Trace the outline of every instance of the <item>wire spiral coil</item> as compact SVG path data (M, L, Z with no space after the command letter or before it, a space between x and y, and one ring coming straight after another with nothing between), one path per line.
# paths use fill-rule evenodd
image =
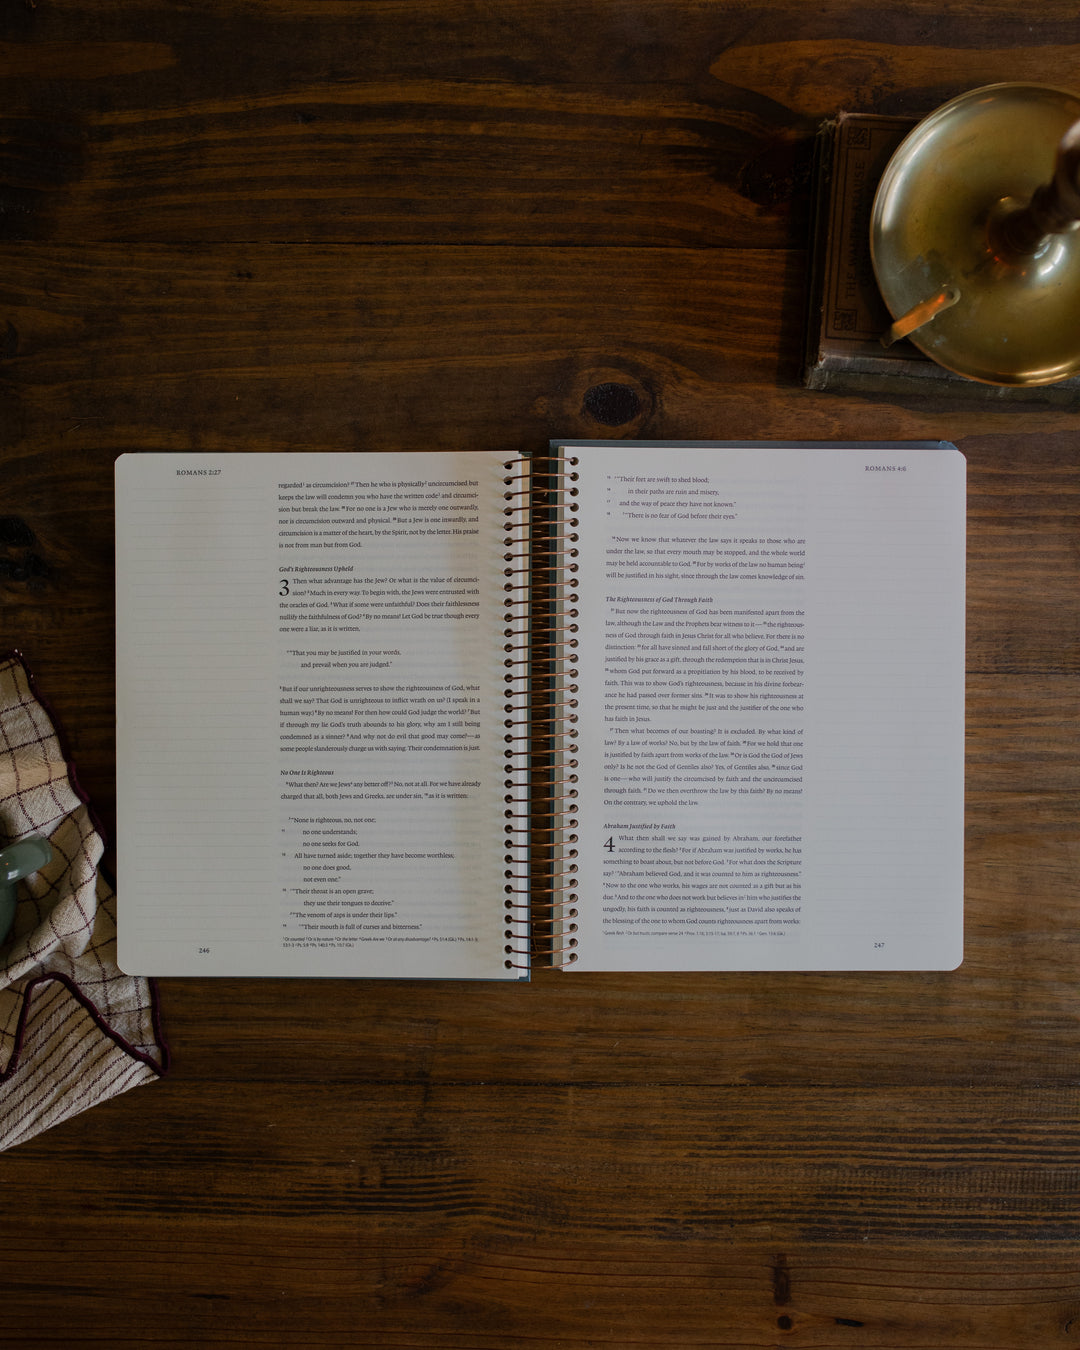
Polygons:
M504 772L504 911L503 916L504 968L527 974L531 966L528 890L530 875L530 750L528 734L530 699L530 587L529 578L531 502L530 465L527 459L514 459L503 462L504 478L503 596Z
M518 925L531 924L531 953L558 967L576 961L577 932L578 726L578 534L576 461L549 456L506 461L504 584L505 627L504 678L507 684L505 756L508 767L523 760L527 790L522 795L520 774L507 771L506 866L504 893L508 968L519 963ZM528 861L524 872L518 867L523 849ZM524 701L520 699L522 679L526 686Z

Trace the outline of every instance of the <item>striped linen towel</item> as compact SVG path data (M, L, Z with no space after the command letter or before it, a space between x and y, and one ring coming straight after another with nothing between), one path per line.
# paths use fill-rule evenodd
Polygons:
M0 659L0 842L4 846L34 834L49 839L53 850L51 863L19 885L19 901L12 932L0 952L0 1150L9 1148L94 1105L165 1073L168 1052L160 1033L155 990L147 979L125 976L116 965L115 892L98 870L104 847L88 806L78 790L54 725L35 693L31 677L17 653Z

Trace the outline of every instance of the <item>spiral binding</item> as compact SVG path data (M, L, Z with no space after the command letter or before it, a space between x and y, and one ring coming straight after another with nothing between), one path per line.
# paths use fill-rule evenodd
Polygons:
M542 852L542 868L532 870L534 912L547 923L546 948L551 965L561 967L577 961L578 784L578 692L577 677L579 574L576 458L552 457L539 464L536 479L543 493L543 529L536 532L532 560L535 586L542 595L542 602L534 601L533 657L536 670L542 673L542 707L535 711L532 726L534 748L544 751L544 773L538 774L532 802L538 851Z
M528 570L530 553L531 477L528 459L504 461L503 615L504 725L504 930L504 965L507 970L527 973L531 965L528 893L530 871L529 793L530 787L529 706L530 588Z
M576 458L565 461L552 456L505 462L506 531L504 561L506 728L505 897L506 968L528 968L529 952L558 967L577 960L577 761L578 535Z

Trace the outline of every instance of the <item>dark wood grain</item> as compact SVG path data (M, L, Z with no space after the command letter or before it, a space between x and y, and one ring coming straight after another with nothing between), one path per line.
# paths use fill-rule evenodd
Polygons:
M129 1171L118 1177L114 1159L120 1107L95 1111L75 1140L55 1144L53 1197L65 1210L5 1256L9 1335L61 1339L76 1314L87 1338L114 1344L168 1343L168 1328L182 1326L189 1345L667 1346L772 1347L792 1342L824 1347L955 1346L1016 1350L1075 1345L1078 1313L1070 1156L1077 1148L1077 1091L851 1091L803 1098L798 1113L783 1089L735 1093L688 1087L677 1095L636 1083L617 1088L410 1087L373 1092L365 1085L267 1091L181 1081L143 1094L138 1136L128 1139ZM61 1276L43 1268L61 1231L68 1249L91 1250ZM7 1191L7 1204L25 1212L38 1198L30 1180Z
M5 106L0 119L7 183L0 228L9 238L101 240L335 240L401 242L784 246L805 230L810 143L816 124L839 109L921 115L961 90L1011 78L1080 85L1080 34L1074 8L1060 0L1039 6L1039 25L1012 4L873 6L843 0L819 7L787 0L761 7L679 0L648 8L595 0L522 0L509 7L421 0L171 5L152 0L113 6L90 0L8 6L0 27Z
M1041 1350L1080 1346L1077 1145L1080 1021L1080 439L1074 415L1042 405L812 395L800 387L811 142L819 120L841 109L920 115L960 90L1007 78L1080 87L1080 21L1073 1L964 3L527 0L504 5L447 0L13 0L0 15L0 646L22 647L65 729L84 786L110 832L114 823L112 462L125 450L539 449L549 437L953 439L969 459L966 961L954 974L585 975L542 972L526 987L392 981L165 981L160 992L174 1067L163 1082L109 1102L0 1157L5 1220L0 1237L3 1343L70 1346L654 1347Z
M142 1134L126 1144L133 1175L142 1179L82 1208L117 1219L155 1208L188 1223L290 1220L309 1216L317 1196L321 1221L335 1226L364 1219L373 1231L429 1235L437 1218L462 1232L483 1232L517 1246L544 1230L593 1244L632 1248L638 1241L753 1238L766 1215L780 1243L882 1239L901 1244L925 1239L1072 1242L1075 1235L1069 1159L1080 1143L1080 1089L1019 1093L1009 1089L850 1089L814 1094L795 1115L787 1088L761 1088L742 1093L684 1085L673 1113L671 1091L641 1083L616 1086L386 1085L375 1099L366 1084L289 1085L270 1095L260 1085L219 1083L211 1092L182 1074L168 1090L141 1094ZM75 1207L82 1185L103 1194L116 1143L103 1110L89 1116L80 1150L71 1154L58 1142L56 1157L73 1165L53 1182L57 1199ZM34 1191L16 1177L6 1190L7 1203L32 1204ZM212 1121L203 1110L208 1095L216 1107Z

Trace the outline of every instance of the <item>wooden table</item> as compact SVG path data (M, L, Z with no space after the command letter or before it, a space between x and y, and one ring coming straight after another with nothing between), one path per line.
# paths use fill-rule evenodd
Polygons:
M841 109L921 115L960 90L1009 78L1080 88L1080 22L1074 0L1019 7L1010 0L826 0L753 6L730 0L109 0L9 0L1 17L0 312L2 645L21 647L66 728L84 787L107 823L113 815L112 462L121 450L538 449L551 437L952 439L970 470L967 961L950 974L565 976L545 970L527 987L394 982L165 981L161 991L172 1072L2 1156L1 1339L5 1345L515 1347L963 1347L1003 1350L1080 1346L1080 763L1076 746L1080 661L1080 440L1075 415L1049 406L809 394L800 385L811 143L820 119Z

